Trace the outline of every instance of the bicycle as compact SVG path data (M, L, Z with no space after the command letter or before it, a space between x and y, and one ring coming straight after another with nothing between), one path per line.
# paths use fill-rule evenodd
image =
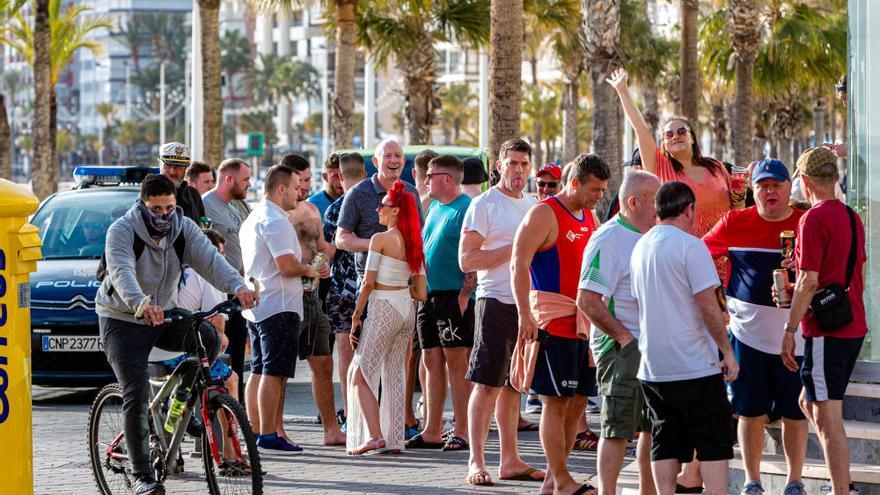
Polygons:
M199 411L203 425L201 433L202 455L209 491L212 495L248 493L258 495L262 493L263 475L256 440L244 410L240 403L227 393L221 382L211 378L208 354L197 329L202 322L217 314L227 314L240 310L237 300L227 300L207 311L192 313L176 310L167 311L165 321L190 323L190 329L198 338L198 356L190 356L177 365L155 394L151 385L148 412L151 469L156 480L163 484L169 474L176 472L180 447L198 400L202 399ZM89 416L88 440L91 468L100 492L105 495L131 493L133 479L125 445L122 412L122 389L115 382L101 389L92 405ZM179 386L188 391L185 406L172 433L167 433L164 427L167 418L166 403ZM156 383L151 372L151 383ZM183 382L190 376L189 384Z

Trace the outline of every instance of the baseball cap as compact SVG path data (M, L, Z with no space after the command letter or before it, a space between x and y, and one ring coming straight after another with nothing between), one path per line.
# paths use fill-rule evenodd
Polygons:
M463 160L463 165L464 171L462 183L464 185L477 184L481 184L485 182L490 178L484 167L483 162L479 159L474 157L470 157Z
M769 178L782 182L790 180L790 175L786 166L779 159L764 159L757 163L752 173L752 183L756 184L761 180Z
M183 166L188 166L190 163L190 152L189 147L184 144L177 142L170 142L162 145L159 150L159 159L170 165Z
M535 176L538 177L543 174L549 174L553 178L557 180L561 180L562 176L562 170L560 166L552 162L548 162L541 166L538 170Z
M800 173L811 177L828 178L833 177L838 173L837 164L837 159L832 151L824 147L816 147L808 149L801 154L797 161L797 167Z

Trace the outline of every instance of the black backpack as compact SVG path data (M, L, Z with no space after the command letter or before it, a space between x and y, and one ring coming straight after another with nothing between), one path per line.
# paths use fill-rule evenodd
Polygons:
M182 281L184 268L183 263L186 245L186 240L182 230L173 242L173 248L181 265L180 270L180 276ZM96 277L98 281L103 282L107 275L106 250L102 255L96 271ZM145 249L145 242L136 234L134 234L133 249L136 263ZM112 296L114 289L111 284L107 291L107 296Z

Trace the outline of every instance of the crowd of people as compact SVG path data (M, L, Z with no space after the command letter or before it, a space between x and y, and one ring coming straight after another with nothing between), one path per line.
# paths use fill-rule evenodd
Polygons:
M795 164L808 209L792 206L790 165L771 158L751 164L746 173L733 174L719 161L702 155L693 124L676 116L663 123L659 145L629 94L623 69L609 78L638 137L640 161L628 167L604 224L596 213L614 172L601 156L583 153L564 166L545 164L536 171L537 196L526 192L534 169L531 145L520 138L503 143L489 174L481 161L424 151L415 158L412 182L402 180L406 159L398 140L382 140L371 158L378 172L368 178L364 158L358 153L332 154L322 168L323 189L310 196L312 173L307 159L290 153L265 172L264 196L251 207L244 201L251 179L248 163L231 157L215 170L189 161L187 147L177 142L162 146L159 158L162 173L145 178L138 203L107 230L106 275L96 300L107 357L124 391L125 433L137 494L165 493L149 473L146 408L148 360L172 362L195 344L163 323L163 312L178 306L203 310L225 297L237 297L244 309L201 333L212 359L225 350L232 363L212 370L244 403L262 455L295 454L304 450L283 427L285 383L296 374L298 360L308 362L325 445L340 445L351 456L419 449L468 450L465 483L478 486L496 483L485 454L492 418L499 436L497 479L534 481L543 494L613 494L631 441L636 445L640 494L726 493L734 442L742 448L746 477L744 495L761 495L760 464L765 424L780 418L789 470L784 495L805 494L801 478L809 421L821 440L836 495L851 490L841 400L867 329L863 302L865 239L860 217L837 198L839 176L835 154L822 146L804 151ZM534 428L520 414L524 394L540 403L539 435L547 469L525 463L518 450L518 431ZM571 452L597 445L598 488L576 481ZM585 411L595 388L601 398L599 434L588 429ZM335 410L332 353L336 350L343 408ZM443 416L447 395L452 395L453 425L447 426ZM243 368L246 339L253 353L249 376ZM419 407L412 403L417 380L424 391ZM791 251L781 240L795 238Z

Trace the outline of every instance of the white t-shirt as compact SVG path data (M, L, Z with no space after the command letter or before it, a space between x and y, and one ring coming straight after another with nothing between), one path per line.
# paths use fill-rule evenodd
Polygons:
M594 292L602 295L612 314L635 338L639 339L639 309L638 304L632 292L631 282L630 261L633 251L642 234L618 215L600 227L592 236L584 253L580 278L579 289ZM591 332L590 344L595 356L600 356L614 345L615 340L593 325Z
M663 382L694 379L721 373L718 350L705 325L695 301L694 295L707 289L721 286L713 261L704 242L674 226L658 225L642 236L634 248L631 261L632 292L639 304L640 327L639 348L642 356L637 378L650 382Z
M190 267L185 266L183 276L183 283L179 289L178 296L178 307L194 312L211 309L226 299L225 295L210 284ZM151 363L175 358L183 354L182 352L168 351L153 346L148 359Z
M512 198L501 192L495 186L472 200L465 214L461 233L472 231L480 234L484 239L483 249L490 250L512 245L516 231L529 209L538 202L535 198L527 194L518 199ZM504 304L515 304L510 283L510 273L509 262L504 262L487 270L477 270L476 298L493 298Z
M242 312L244 318L252 322L259 322L281 312L296 312L302 319L303 311L303 289L301 277L286 277L279 270L275 262L276 257L293 253L297 260L301 260L302 254L297 235L284 210L269 200L263 199L254 208L248 217L242 224L239 236L246 279L255 278L261 286L259 306Z

